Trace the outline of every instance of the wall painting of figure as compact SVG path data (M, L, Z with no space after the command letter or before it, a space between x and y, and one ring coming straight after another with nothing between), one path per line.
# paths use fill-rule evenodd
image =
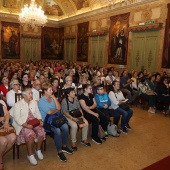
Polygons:
M82 23L78 24L77 43L77 61L81 61L86 62L88 61L88 37L87 35L89 26L89 22L84 22L86 23Z
M1 39L1 44L2 58L5 59L19 59L20 57L20 39L19 24L15 23L6 22L2 22Z
M125 13L127 14L123 14L115 16L110 17L110 23L109 40L109 51L108 62L109 64L113 64L126 65L127 63L127 59L128 41L128 37L129 31L128 33L129 21L129 17L130 13Z
M40 58L45 59L52 59L63 60L64 56L64 28L57 28L45 27L43 28L42 29L42 39L41 37L42 45L42 51L41 53L42 57Z

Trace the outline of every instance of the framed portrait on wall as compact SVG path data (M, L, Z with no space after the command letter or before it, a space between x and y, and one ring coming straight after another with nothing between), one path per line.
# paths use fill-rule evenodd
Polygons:
M2 55L2 59L19 59L20 57L20 37L19 24L15 23L6 22L2 22L1 39L1 47Z
M89 26L89 22L86 22L78 24L78 28L77 43L77 61L87 62L88 60L88 37L87 35Z
M130 13L125 13L127 14L123 14L110 17L110 22L109 39L109 51L108 62L109 64L113 64L126 65L127 63L127 59L128 41L128 37L129 33L128 31L129 23L129 19Z
M60 28L59 28L46 27L42 28L42 35L41 39L42 43L41 44L42 46L41 51L41 58L44 59L63 60L64 58L64 27Z

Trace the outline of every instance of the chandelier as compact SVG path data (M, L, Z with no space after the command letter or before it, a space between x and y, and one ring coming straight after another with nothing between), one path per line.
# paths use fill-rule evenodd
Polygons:
M28 4L24 5L24 8L22 8L22 12L19 15L19 22L23 25L27 25L33 28L33 29L37 26L44 26L47 22L47 18L44 14L44 12L41 7L42 6L37 7L37 3L36 5L35 0L31 0L31 3L29 7Z

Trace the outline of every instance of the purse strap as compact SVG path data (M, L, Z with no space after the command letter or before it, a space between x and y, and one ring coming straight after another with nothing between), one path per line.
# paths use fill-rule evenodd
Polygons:
M69 107L68 98L66 97L67 109L69 112Z

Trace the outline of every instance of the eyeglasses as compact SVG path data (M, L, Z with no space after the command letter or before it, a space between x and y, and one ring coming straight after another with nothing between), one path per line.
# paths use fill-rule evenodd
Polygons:
M99 88L98 90L105 90L103 88Z
M91 90L93 89L91 88L87 88Z
M13 84L19 86L21 85L19 84Z
M35 84L36 86L40 86L42 84Z

